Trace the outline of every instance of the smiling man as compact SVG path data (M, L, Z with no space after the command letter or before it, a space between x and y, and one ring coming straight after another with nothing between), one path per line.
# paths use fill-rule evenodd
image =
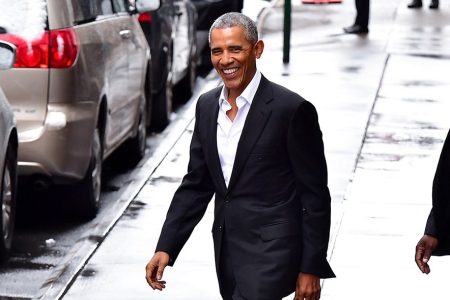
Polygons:
M215 261L221 296L227 300L279 300L295 291L295 299L315 300L320 298L320 278L335 277L326 259L330 228L330 195L327 185L327 170L317 113L313 105L295 93L269 81L257 70L256 61L263 54L264 42L259 40L255 23L241 13L228 13L217 19L212 26L209 34L212 63L223 81L223 86L210 91L199 98L196 110L196 122L191 144L188 171L173 198L153 257L146 267L146 278L151 288L161 290L166 286L162 279L164 268L168 265L172 266L186 241L204 214L210 200L215 194L215 217L212 231L215 250Z

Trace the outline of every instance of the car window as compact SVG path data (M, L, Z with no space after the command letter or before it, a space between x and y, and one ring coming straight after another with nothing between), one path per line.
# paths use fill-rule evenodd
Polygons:
M15 35L27 40L32 40L42 35L46 27L47 17L46 0L30 0L12 1L0 0L0 27L2 27L10 34Z
M96 20L98 17L113 14L113 10L111 0L72 0L72 4L74 8L74 19L76 24L84 23Z
M124 0L113 0L114 9L116 13L125 12L127 12L126 4Z

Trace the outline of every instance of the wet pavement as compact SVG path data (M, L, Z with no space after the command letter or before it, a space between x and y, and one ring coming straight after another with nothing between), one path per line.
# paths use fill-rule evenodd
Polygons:
M317 106L325 144L333 209L329 259L338 278L324 281L321 299L448 299L447 275L450 268L450 258L431 258L431 275L422 275L414 264L414 247L422 234L431 203L431 183L443 141L450 126L450 75L450 3L442 1L440 10L407 10L406 1L390 0L372 1L370 32L367 36L343 35L341 27L350 25L355 17L353 0L331 5L301 5L293 2L293 23L291 61L289 66L282 65L282 8L274 8L260 15L260 28L266 47L258 67L268 78L297 92ZM80 272L62 299L132 299L213 300L220 299L215 275L211 231L213 215L212 204L184 248L174 268L167 268L164 276L168 283L165 292L153 291L146 285L144 268L153 251L172 196L186 170L189 144L193 126L193 107L196 101L192 101L183 116L184 133L168 141L153 172L148 174L146 183L103 242Z

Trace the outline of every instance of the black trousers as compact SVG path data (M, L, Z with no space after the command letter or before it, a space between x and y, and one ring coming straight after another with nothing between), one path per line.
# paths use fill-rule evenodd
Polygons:
M243 296L237 287L232 262L232 258L229 251L229 244L226 237L226 234L223 234L222 241L221 258L219 264L218 276L219 282L220 292L223 300L254 300L252 299L248 299ZM282 300L280 299L272 299L275 300Z
M246 300L239 292L236 286L236 282L233 270L232 259L229 250L229 246L227 240L225 232L222 238L221 258L218 272L220 292L224 300Z
M363 27L368 28L369 18L370 4L370 0L355 0L355 4L357 13L356 17L355 22L354 24Z

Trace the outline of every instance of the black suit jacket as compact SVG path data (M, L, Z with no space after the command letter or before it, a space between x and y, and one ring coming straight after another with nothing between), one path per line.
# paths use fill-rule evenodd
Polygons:
M438 248L432 253L435 255L450 255L450 130L444 143L444 144L436 171L433 183L433 190L432 194L433 202L433 206L427 221L425 233L434 236L438 238Z
M327 186L327 170L321 133L315 107L295 93L269 81L263 76L249 111L238 146L233 169L228 188L225 184L218 155L217 142L217 120L221 87L214 89L199 98L196 110L196 121L191 144L188 171L174 196L156 249L169 253L172 265L196 225L202 217L211 198L215 195L215 216L212 230L217 268L220 260L222 236L226 235L237 284L243 296L249 299L278 299L295 291L295 283L299 272L313 273L323 278L335 277L326 259L330 227L330 195Z

